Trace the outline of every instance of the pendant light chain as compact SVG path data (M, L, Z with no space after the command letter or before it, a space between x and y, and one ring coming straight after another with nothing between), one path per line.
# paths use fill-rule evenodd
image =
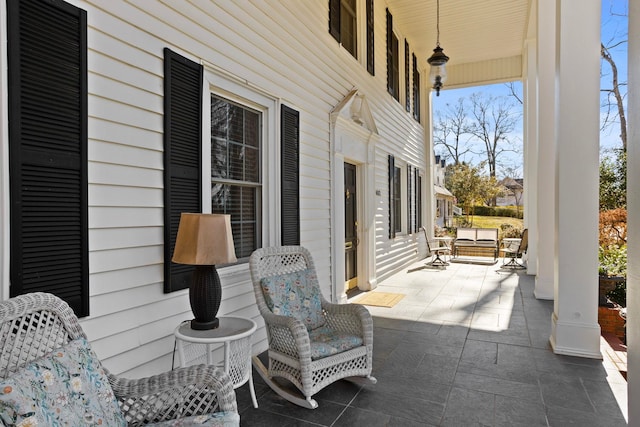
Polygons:
M438 96L441 89L446 78L446 73L445 66L449 59L449 57L445 55L439 40L440 33L439 20L439 0L436 0L437 5L436 12L437 13L436 20L437 40L436 46L431 57L426 60L431 67L430 77L429 78L436 92L436 96Z
M437 46L440 46L439 39L440 30L439 27L439 0L437 0L437 24L436 22L437 30Z

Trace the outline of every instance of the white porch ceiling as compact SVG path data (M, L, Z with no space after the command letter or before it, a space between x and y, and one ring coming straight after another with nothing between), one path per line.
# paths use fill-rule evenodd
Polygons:
M495 60L517 57L521 57L528 29L530 5L533 0L440 0L440 43L446 55L450 57L448 67L457 67ZM409 41L411 49L416 53L421 68L427 68L426 60L431 54L436 44L436 0L387 0L388 7L394 19L394 25Z

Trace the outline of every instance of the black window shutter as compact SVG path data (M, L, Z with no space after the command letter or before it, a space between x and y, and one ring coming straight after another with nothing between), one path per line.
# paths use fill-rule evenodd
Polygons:
M388 169L389 199L389 238L395 238L395 196L394 192L395 186L395 159L393 155L388 155Z
M414 119L420 122L420 74L417 67L417 63L415 54L412 54L413 62L413 115Z
M405 107L407 112L410 112L411 106L410 81L410 62L409 49L409 45L406 39L405 40L405 98Z
M281 109L281 223L281 245L300 245L300 240L299 185L299 112L282 104Z
M417 168L415 174L416 199L415 200L416 204L415 208L416 216L416 226L415 231L417 232L422 226L422 182L420 176L420 172Z
M407 164L407 228L409 233L413 233L412 214L413 205L412 202L412 180L413 176L412 171L412 166L409 164Z
M165 293L188 288L193 267L186 265L171 263L181 212L202 212L201 158L202 148L202 93L203 71L202 66L181 56L165 47L164 52L164 182L164 225L164 258L165 274L164 289Z
M393 69L394 71L393 62L393 19L388 9L386 9L386 40L387 62L387 88L389 93L393 95L394 91L393 80Z
M374 0L367 0L366 5L366 22L367 44L367 70L372 76L375 75L374 42Z
M341 17L340 12L341 8L341 4L340 0L329 0L329 31L332 36L336 41L340 42L341 38L341 32L340 34L341 24Z
M8 69L10 201L10 295L14 296L35 291L50 292L65 300L80 318L89 314L87 140L87 19L85 11L62 1L25 1L11 0L7 2L8 48Z

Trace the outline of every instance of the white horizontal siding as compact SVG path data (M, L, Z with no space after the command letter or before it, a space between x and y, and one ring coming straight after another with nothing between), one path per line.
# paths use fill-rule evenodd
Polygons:
M328 1L268 0L256 2L205 2L134 0L127 2L103 0L70 1L88 12L89 122L89 221L91 316L81 321L99 356L111 371L137 377L170 369L174 345L173 330L178 323L191 317L186 290L164 295L163 170L163 50L166 46L197 62L214 65L218 69L300 111L301 242L312 251L325 297L329 298L332 273L331 247L342 242L331 242L332 200L332 174L329 113L354 87L365 95L380 136L375 151L375 189L382 193L375 197L376 267L380 278L406 264L415 244L415 237L401 235L392 241L388 239L387 153L425 170L424 130L403 107L386 92L385 3L375 1L375 78L328 34ZM224 291L220 313L252 317L260 326L254 337L254 352L266 349L264 324L257 311L246 263L219 269ZM278 183L266 183L270 194ZM422 78L426 82L424 64L420 63Z

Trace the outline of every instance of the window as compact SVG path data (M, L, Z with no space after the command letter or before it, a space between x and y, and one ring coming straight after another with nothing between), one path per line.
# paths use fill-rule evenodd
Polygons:
M181 211L230 214L236 254L239 260L245 261L254 250L264 244L272 245L299 240L298 198L299 116L297 111L282 105L281 150L269 150L263 153L263 146L275 146L278 101L238 81L165 49L165 242L169 242L165 249L165 293L188 287L190 272L189 267L170 262ZM279 166L283 175L279 199L277 173ZM282 214L280 203L287 203L288 211ZM282 241L276 231L281 228ZM263 236L263 229L272 231ZM265 177L271 185L263 183Z
M261 207L261 184L260 171L262 122L261 113L212 94L211 99L211 205L212 213L230 214L236 254L239 259L249 257L252 252L260 246L260 239L257 221Z
M412 54L413 62L413 116L416 121L420 122L421 118L420 117L421 110L420 109L420 74L417 67L417 63L415 54Z
M402 232L402 208L401 203L402 193L401 168L395 166L395 159L393 155L388 155L389 199L389 238L394 238L398 232Z
M372 75L375 75L374 44L374 0L329 0L329 32L335 40L343 46L354 58L365 57L367 71ZM361 51L359 56L358 51L358 33L362 39L366 39L366 46L360 46ZM357 17L363 13L366 17L363 29L363 24L359 24Z
M394 202L393 206L394 212L394 232L398 233L402 231L402 206L401 202L402 188L402 179L401 181L402 172L401 168L396 166L394 169Z
M398 40L393 31L393 19L391 14L387 8L387 86L388 92L397 100L399 100L399 63Z
M358 57L357 52L357 25L356 0L330 0L329 5L329 31L334 38L348 51L356 58Z
M89 314L88 204L87 146L87 15L85 11L62 1L15 1L7 1L8 91L10 206L10 295L14 296L35 291L43 291L55 294L67 302L80 318Z

